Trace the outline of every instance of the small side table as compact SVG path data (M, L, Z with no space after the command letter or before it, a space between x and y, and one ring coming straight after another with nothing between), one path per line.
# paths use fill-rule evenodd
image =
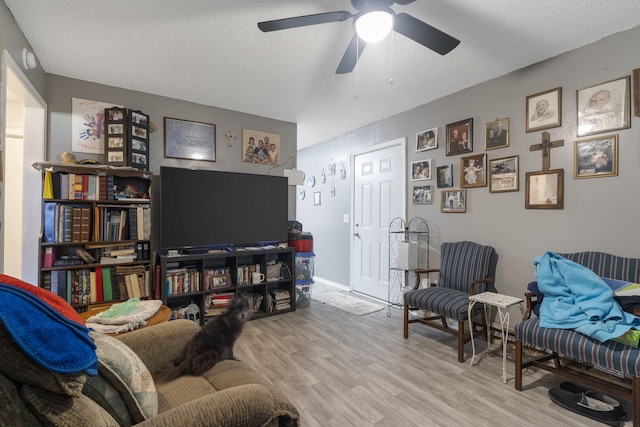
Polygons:
M472 314L474 305L481 302L484 306L484 312L486 324L487 338L487 352L489 351L490 343L490 338L489 315L488 307L492 306L496 307L500 318L501 333L503 348L503 383L507 384L506 369L507 337L509 322L509 307L518 304L522 314L524 309L522 304L524 299L500 294L493 292L484 292L479 294L469 296L469 304L468 308L470 331L472 347L472 358L469 365L473 366L476 354L473 336L473 318Z

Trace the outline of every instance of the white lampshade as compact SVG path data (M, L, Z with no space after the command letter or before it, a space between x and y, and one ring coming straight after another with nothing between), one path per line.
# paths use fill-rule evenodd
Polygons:
M373 43L381 40L387 36L392 30L394 21L393 16L391 13L384 11L371 11L357 18L354 25L357 35L364 41Z

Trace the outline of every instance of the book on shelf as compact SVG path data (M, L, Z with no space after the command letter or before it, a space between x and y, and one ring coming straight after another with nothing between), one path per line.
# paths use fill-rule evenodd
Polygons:
M85 242L90 240L90 232L91 230L90 226L91 216L91 208L81 208L81 211L80 240L81 241Z
M76 248L75 250L75 254L84 262L88 264L96 263L96 259L89 252L82 248Z
M49 268L53 266L56 258L55 255L55 250L53 247L49 246L44 248L43 261L43 267L45 268Z

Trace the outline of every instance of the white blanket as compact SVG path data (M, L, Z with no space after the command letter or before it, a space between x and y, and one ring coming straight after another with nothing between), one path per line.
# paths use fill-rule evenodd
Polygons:
M158 300L146 300L141 302L136 308L125 314L115 317L109 317L105 315L110 309L104 312L99 313L87 319L86 324L87 327L93 329L97 332L108 334L109 333L117 333L128 332L146 324L146 321L156 313L162 305L162 301Z

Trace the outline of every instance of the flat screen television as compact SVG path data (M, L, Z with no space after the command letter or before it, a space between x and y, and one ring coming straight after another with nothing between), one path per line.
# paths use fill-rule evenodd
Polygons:
M288 198L288 181L286 177L205 170L198 170L169 167L160 167L160 226L158 239L160 250L181 249L198 250L223 246L248 246L272 242L287 242Z

